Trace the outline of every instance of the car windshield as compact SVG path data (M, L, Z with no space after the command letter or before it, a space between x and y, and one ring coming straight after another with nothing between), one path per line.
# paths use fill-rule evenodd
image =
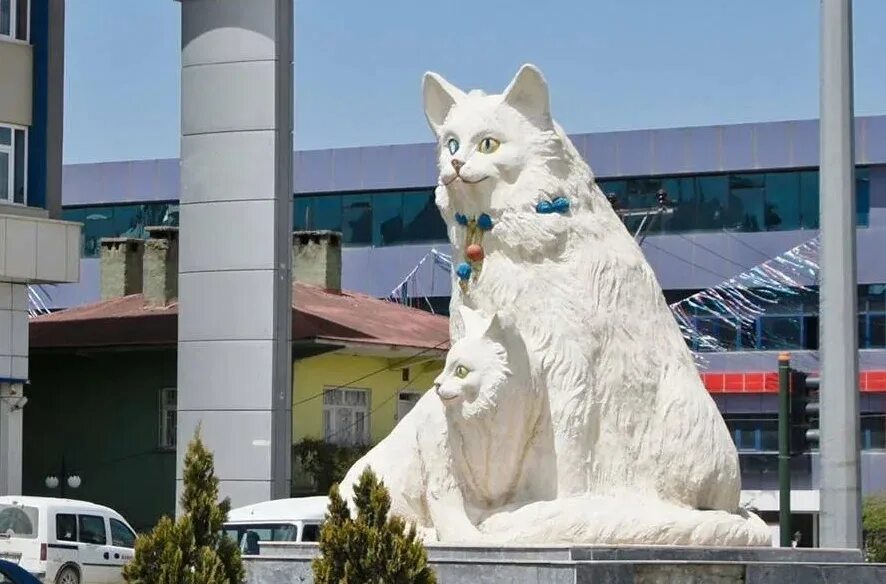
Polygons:
M38 509L34 507L12 504L1 503L0 506L0 537L8 537L27 538L32 539L37 537L38 515Z
M226 535L238 543L242 553L246 555L259 555L259 542L290 542L297 541L298 530L296 524L281 523L276 524L226 525L224 529Z

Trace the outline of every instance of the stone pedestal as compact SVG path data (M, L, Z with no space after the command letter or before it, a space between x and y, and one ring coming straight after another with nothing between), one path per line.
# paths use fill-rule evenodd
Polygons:
M660 547L606 546L574 547L564 546L497 547L432 546L428 548L429 559L436 570L440 584L530 583L535 584L812 584L872 584L886 581L886 564L864 564L859 550L820 549ZM313 544L270 543L261 545L261 555L245 558L249 584L313 583L310 565L318 547Z

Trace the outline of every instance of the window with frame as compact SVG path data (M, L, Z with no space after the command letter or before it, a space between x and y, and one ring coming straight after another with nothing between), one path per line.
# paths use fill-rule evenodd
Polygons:
M29 26L30 16L29 14L30 4L29 0L0 0L0 37L9 37L18 40L27 41L29 37Z
M56 539L59 541L66 541L73 542L77 541L77 525L76 516L72 514L56 514Z
M325 390L323 408L324 438L327 442L343 446L365 445L369 441L369 391L361 389L338 389Z
M100 516L84 515L78 515L78 520L79 534L78 541L89 544L103 545L107 545L107 535L104 518Z
M27 129L6 125L0 125L0 203L6 203L27 204L27 181L26 177L27 161Z
M133 549L135 544L136 538L135 534L122 522L111 517L109 520L112 540L112 545L118 547Z
M175 450L177 442L177 389L173 388L165 388L159 391L159 448L166 450Z

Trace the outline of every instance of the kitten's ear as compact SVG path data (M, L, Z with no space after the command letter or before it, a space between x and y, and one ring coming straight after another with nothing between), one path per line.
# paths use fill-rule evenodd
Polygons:
M425 114L432 130L439 137L441 128L451 108L466 95L463 92L436 73L428 72L423 76L422 88Z
M489 339L503 343L505 339L504 328L503 322L496 312L489 321L484 334Z
M530 64L524 64L503 93L504 101L513 107L531 121L547 126L551 126L549 95L547 84L539 69Z
M466 336L479 337L483 337L489 328L491 319L487 317L481 312L463 305L459 307L459 312L462 318Z

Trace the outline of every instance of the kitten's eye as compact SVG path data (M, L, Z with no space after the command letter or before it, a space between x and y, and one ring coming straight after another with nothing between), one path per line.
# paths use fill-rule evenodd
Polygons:
M447 141L447 148L450 153L454 155L459 149L460 146L458 140L452 138Z
M486 137L480 142L478 150L482 153L486 154L495 152L500 145L499 141L495 139L490 137Z
M465 366L461 365L458 365L455 371L455 376L461 379L465 378L469 373L469 371Z

